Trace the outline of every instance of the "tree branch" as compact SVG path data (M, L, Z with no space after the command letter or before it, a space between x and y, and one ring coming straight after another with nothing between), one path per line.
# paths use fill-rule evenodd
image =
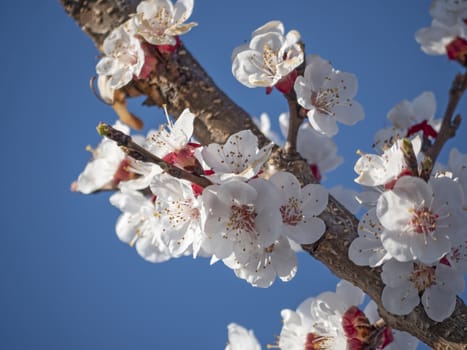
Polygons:
M157 165L164 171L174 177L186 180L203 188L213 184L212 182L206 178L191 173L169 163L153 154L133 141L131 137L105 123L102 122L97 125L97 130L100 135L108 138L116 142L124 151L126 153L133 158L140 161L152 163Z
M135 81L123 90L130 96L137 93L147 95L150 102L158 105L167 104L170 115L178 116L185 108L189 108L197 117L195 121L195 136L204 144L214 142L223 143L229 135L244 129L250 129L258 136L261 144L269 142L255 125L248 114L231 100L221 91L183 45L173 54L162 54L165 60L159 60L156 70L148 81ZM358 220L339 203L334 198L330 197L329 205L321 217L326 222L327 230L322 239L315 244L302 247L327 266L333 274L351 282L366 292L380 306L380 314L390 327L406 331L435 349L465 349L467 345L467 336L465 330L467 326L467 309L462 300L458 299L455 311L448 320L438 323L429 319L420 305L407 316L396 316L388 313L382 308L381 293L384 286L380 277L380 269L356 266L348 259L348 248L351 242L357 235ZM66 11L94 41L99 48L105 36L110 30L123 22L134 8L132 1L72 0L61 0ZM295 174L304 185L314 181L308 166L304 160L297 157L291 160L284 157L281 149L276 149L268 164ZM102 15L93 17L99 10Z

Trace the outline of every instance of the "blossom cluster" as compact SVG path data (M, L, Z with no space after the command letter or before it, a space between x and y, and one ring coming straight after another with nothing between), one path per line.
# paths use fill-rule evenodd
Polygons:
M358 85L356 77L352 74L339 71L333 68L329 62L316 55L309 55L306 60L306 66L302 75L298 69L304 62L304 53L300 42L300 35L295 29L284 36L284 28L282 23L278 21L271 21L254 31L250 42L235 49L232 56L232 71L237 80L248 87L266 87L269 91L274 87L286 95L293 94L306 115L313 129L323 135L331 137L337 134L338 130L337 121L346 125L353 125L364 118L364 111L360 104L353 99L357 93Z
M435 321L441 321L450 316L454 309L457 295L464 290L463 274L466 270L467 230L465 226L466 218L466 200L464 195L466 188L465 170L467 166L467 156L454 149L451 153L449 164L447 169L438 164L433 175L423 176L423 168L426 161L422 151L422 144L437 138L437 122L433 119L436 105L433 93L425 92L411 102L404 100L387 114L395 127L378 132L376 137L379 154L362 154L354 166L358 176L355 181L364 187L365 191L358 196L368 210L361 219L358 228L358 237L349 246L349 257L357 265L374 267L382 266L381 277L385 285L382 295L383 305L389 312L400 315L408 314L421 302L428 316Z
M110 147L106 138L96 149L96 157L79 177L74 189L88 194L101 189L104 184L118 190L110 198L111 203L123 212L116 225L117 236L123 241L136 247L139 254L148 261L159 262L186 255L211 257L212 263L221 260L240 278L244 279L254 286L269 287L277 276L282 280L287 281L293 278L297 269L297 255L290 245L311 244L318 240L325 231L325 223L317 216L327 207L328 193L321 185L311 184L302 187L296 177L289 172L266 173L261 170L271 153L272 143L260 148L256 137L250 130L244 130L230 136L224 144L210 144L203 147L191 141L195 116L189 110L185 110L174 124L169 124L149 133L145 139L133 138L145 149L166 162L209 181L212 185L204 186L174 177L165 172L156 164L142 162L131 158L116 146Z
M96 71L99 76L99 88L105 100L112 102L114 90L121 88L126 85L134 78L147 78L152 70L156 59L153 54L154 50L173 52L180 43L178 36L189 31L196 23L184 23L192 13L194 0L179 0L174 4L169 0L146 0L139 3L135 14L128 20L116 28L105 38L102 48L104 55L97 64Z
M336 288L336 292L325 292L315 297L309 298L302 302L295 311L287 309L282 310L283 326L276 345L268 345L267 349L276 348L286 350L319 349L347 350L374 349L399 350L415 350L418 344L418 340L406 333L392 329L381 322L375 303L371 300L363 310L359 307L363 303L364 295L360 289L345 281L340 281ZM225 350L259 350L261 347L252 330L248 330L232 322L228 327L228 344Z
M430 13L433 18L431 25L428 27L420 29L416 34L416 40L421 45L421 49L426 53L430 55L447 55L449 59L456 60L463 65L467 66L467 1L463 0L433 0L430 9Z
M221 261L240 278L257 287L269 287L277 277L283 281L290 281L297 272L297 252L301 245L318 242L327 228L320 216L328 204L328 191L318 184L302 186L295 175L266 167L274 144L259 145L257 137L247 129L231 135L223 144L199 145L192 137L196 116L186 108L176 119L143 136L132 136L132 141L158 161L146 162L135 156L131 149L122 149L106 138L92 151L93 157L72 187L85 194L103 190L114 190L109 201L122 212L116 224L116 233L120 240L136 248L137 253L148 261L156 263L184 256L210 258L211 264ZM435 118L436 102L432 92L424 92L411 101L401 101L387 114L392 126L377 132L374 144L377 154L362 154L355 165L356 180L365 190L356 197L366 209L358 226L358 236L349 246L349 258L358 266L381 267L381 278L385 285L381 298L384 308L395 315L406 315L421 303L430 319L442 321L451 315L455 307L456 295L464 289L463 275L466 271L467 227L467 156L455 149L451 152L447 168L436 163L434 174L423 152L438 136L441 123ZM363 106L354 100L359 86L355 75L337 70L326 60L317 55L305 56L298 31L285 32L282 22L271 21L255 30L249 43L236 48L232 55L232 73L246 87L265 87L268 94L275 88L286 97L290 105L296 106L294 124L299 120L295 148L308 163L318 183L326 172L334 169L343 161L332 138L340 131L337 122L352 126L364 118ZM338 285L335 293L327 292L303 302L296 311L282 310L283 327L276 347L283 349L350 349L373 348L415 348L416 342L408 336L379 324L375 304L370 304L362 311L363 292L344 281ZM96 66L99 88L103 99L112 104L115 90L125 86L133 79L147 79L157 62L157 52L173 52L181 44L178 36L189 31L197 23L184 23L193 11L193 0L145 0L138 5L136 14L109 34L103 44L104 56ZM431 27L420 30L416 36L424 51L430 54L445 54L467 66L467 1L434 0L431 10L433 21ZM230 324L228 349L261 349L253 333L236 324ZM283 143L280 136L271 132L269 118L264 114L258 123L263 133L279 145ZM332 193L354 213L358 210L345 190L338 188ZM285 113L278 117L282 132L289 140L290 115ZM129 135L129 128L117 122L113 128Z

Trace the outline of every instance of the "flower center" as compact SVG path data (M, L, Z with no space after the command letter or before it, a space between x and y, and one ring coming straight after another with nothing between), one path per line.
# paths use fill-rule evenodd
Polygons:
M332 349L334 344L334 340L333 337L329 336L321 336L317 334L313 333L308 333L305 345L305 350L327 350Z
M413 282L418 291L421 292L427 288L435 284L436 280L435 271L435 267L422 265L420 264L415 264L415 267L409 279L412 283Z
M156 26L159 31L158 30L158 34L163 35L165 30L168 27L172 20L172 17L170 13L167 9L166 7L163 7L158 10L156 14L155 19Z
M282 216L282 220L284 224L295 226L300 222L303 220L303 214L300 208L299 202L297 198L293 197L291 197L286 205L281 206L280 211Z
M423 207L419 209L412 209L412 217L409 221L409 224L414 232L421 234L428 234L433 232L436 230L436 226L437 220L439 216L438 214L433 214L427 207Z
M249 233L255 233L255 219L257 214L253 205L249 205L243 204L245 205L231 205L231 215L227 224L227 229L237 232L237 236L239 231L246 231Z
M270 47L266 44L263 49L263 60L264 62L263 67L265 71L269 73L273 76L275 76L277 69L277 63L278 65L277 58L277 51L275 51Z
M322 88L317 92L312 90L311 97L311 104L322 114L330 116L335 116L335 113L331 110L337 105L346 105L350 107L352 106L351 100L347 98L345 101L341 100L340 91L347 89L344 80L340 80L339 85L335 87ZM325 80L330 81L330 77L326 77Z

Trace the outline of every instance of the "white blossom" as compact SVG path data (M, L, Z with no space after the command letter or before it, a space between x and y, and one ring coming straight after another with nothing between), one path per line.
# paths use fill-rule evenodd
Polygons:
M322 219L317 216L326 208L328 201L328 193L321 185L315 184L308 184L302 188L297 178L292 174L288 172L278 172L269 179L277 188L281 194L280 201L280 211L284 225L283 230L283 234L297 243L302 244L310 244L316 242L324 234L326 227Z
M407 173L407 167L402 149L403 140L397 140L390 148L386 149L382 155L372 154L361 154L354 167L355 172L359 175L354 181L360 184L360 185L372 187L379 186L384 186L391 188L397 179L402 175L408 175L411 173ZM416 156L419 156L421 145L421 139L417 137L413 140L412 145Z
M261 347L252 330L248 330L243 327L239 325L234 323L230 323L227 328L228 328L228 343L225 350L261 350Z
M175 256L179 256L187 253L189 249L193 250L193 255L196 256L201 246L203 236L201 229L201 204L194 194L190 183L175 178L167 174L160 174L153 177L150 188L152 192L156 197L154 205L154 218L160 222L161 239L165 242L171 254Z
M460 23L456 25L449 26L436 19L434 19L429 27L422 28L416 32L415 36L416 40L421 46L422 51L429 55L443 55L447 54L447 46L457 38L467 38L467 29L465 24Z
M194 22L188 23L184 23L192 14L194 4L194 0L179 0L174 4L169 0L146 0L139 3L136 14L133 20L134 29L137 34L142 36L148 43L155 45L167 45L176 46L176 37L189 31L198 24Z
M464 290L464 281L462 273L455 269L443 264L437 264L433 266L426 265L414 262L399 262L393 259L383 265L381 277L386 286L384 288L382 294L382 302L385 309L390 312L397 315L405 315L409 313L420 303L420 299L429 318L435 321L440 322L450 316L454 310L456 302L456 295L460 293Z
M239 82L248 87L271 87L275 85L283 78L284 78L303 62L303 52L299 44L300 34L295 30L288 32L284 37L284 27L282 23L278 21L272 21L253 31L250 43L236 48L232 55L232 72Z
M258 246L250 251L250 256L248 262L241 264L234 253L227 258L223 259L224 264L233 270L237 277L245 280L254 287L266 288L272 285L275 280L276 276L286 283L295 277L297 270L297 257L295 252L290 245L288 240L281 236L272 244L266 248Z
M117 89L126 85L132 80L134 76L139 76L144 64L145 59L145 55L139 40L133 34L128 31L128 25L121 25L113 30L105 39L103 45L103 49L105 56L100 60L96 66L96 71L98 75L107 76L110 78L108 84L108 89Z
M397 128L405 130L408 130L412 125L417 124L425 120L431 122L434 117L436 109L436 100L434 94L427 90L412 100L413 101L404 100L399 103L389 111L387 117L393 124Z
M424 263L430 264L438 260L451 249L452 241L458 241L459 231L461 224L458 220L458 212L463 202L463 192L458 184L446 177L431 179L429 183L417 177L405 176L397 181L393 189L385 192L379 198L376 210L377 216L384 229L380 235L384 248L398 261L411 261L417 259Z
M364 111L360 104L353 99L357 92L358 86L356 77L352 74L339 71L334 69L329 62L316 55L312 55L307 58L307 65L305 69L304 76L297 77L294 86L298 103L307 110L308 119L313 128L322 134L330 137L335 135L338 131L337 121L347 125L353 125L364 118Z
M343 317L345 313L350 307L360 305L363 301L364 294L357 288L345 281L341 281L336 288L336 292L325 292L314 298L309 298L302 303L295 311L287 309L282 310L283 326L279 338L278 346L282 349L293 350L302 350L306 348L343 350L347 350L347 340L342 325Z
M457 25L462 21L467 18L467 0L433 0L430 9L430 13L433 18L439 21L448 26L453 26Z
M183 149L189 142L193 133L193 126L195 115L188 109L184 109L174 124L171 121L167 115L167 124L162 125L158 130L150 133L147 138L147 147L150 152L161 158L173 152L177 152Z
M415 135L421 135L427 138L436 138L441 125L442 119L434 119L436 108L436 100L434 94L429 91L425 91L411 101L405 99L392 108L388 113L387 117L393 125L380 130L376 133L374 145L377 149L384 151L392 146L396 142L401 139Z
M122 189L122 191L117 192L110 197L110 203L120 209L123 213L119 218L116 225L116 231L117 235L123 242L127 243L131 246L135 245L138 254L146 260L154 263L167 261L173 257L166 244L162 241L158 224L155 220L154 213L155 211L153 202L137 191L133 191L128 189Z
M114 184L115 176L119 168L126 157L124 152L120 148L114 141L104 138L95 149L92 150L93 159L87 164L84 170L79 176L77 180L73 185L73 190L86 194L89 194L104 188L110 185ZM127 134L129 133L129 128L120 122L118 121L114 124L114 128Z
M258 248L264 249L270 247L279 237L282 231L282 222L279 210L278 194L273 185L262 179L255 182L256 188L249 184L239 181L232 181L218 185L212 185L205 188L202 195L203 209L203 229L208 238L204 244L204 248L219 259L228 258L233 252L239 264L246 265Z
M258 174L262 166L269 158L273 146L272 142L260 149L258 147L258 141L256 136L249 130L244 130L230 136L224 145L214 143L210 144L202 149L201 154L202 159L215 173L209 176L210 180L216 183L221 183L232 180L247 180Z

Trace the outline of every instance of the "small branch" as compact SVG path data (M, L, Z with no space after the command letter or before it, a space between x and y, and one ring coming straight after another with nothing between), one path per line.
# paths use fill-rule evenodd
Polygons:
M300 112L301 108L297 101L297 97L292 83L291 90L284 94L287 100L289 109L289 126L287 138L284 148L285 154L289 156L294 155L297 151L297 137L299 128L304 119ZM297 67L293 76L293 83L298 75L304 75L306 63L305 59L298 67ZM303 53L305 53L305 47L304 43L300 40L299 44ZM290 72L289 76L293 74Z
M295 93L286 95L287 100L289 108L289 125L287 139L286 143L284 147L285 153L289 155L297 152L297 137L299 128L303 120L299 115L299 111L301 107L297 104Z
M192 182L204 188L212 184L208 179L193 174L175 166L156 156L139 145L132 141L131 137L116 129L107 124L101 122L97 127L97 130L100 135L108 138L116 142L118 146L122 147L125 153L137 160L145 162L153 163L161 167L166 172L172 176Z
M434 143L426 152L426 156L430 158L432 162L432 166L435 164L436 160L444 145L450 138L454 137L457 130L460 125L462 119L460 115L457 115L453 120L453 116L457 106L464 92L467 88L467 72L456 75L449 92L449 100L443 119L440 131Z

